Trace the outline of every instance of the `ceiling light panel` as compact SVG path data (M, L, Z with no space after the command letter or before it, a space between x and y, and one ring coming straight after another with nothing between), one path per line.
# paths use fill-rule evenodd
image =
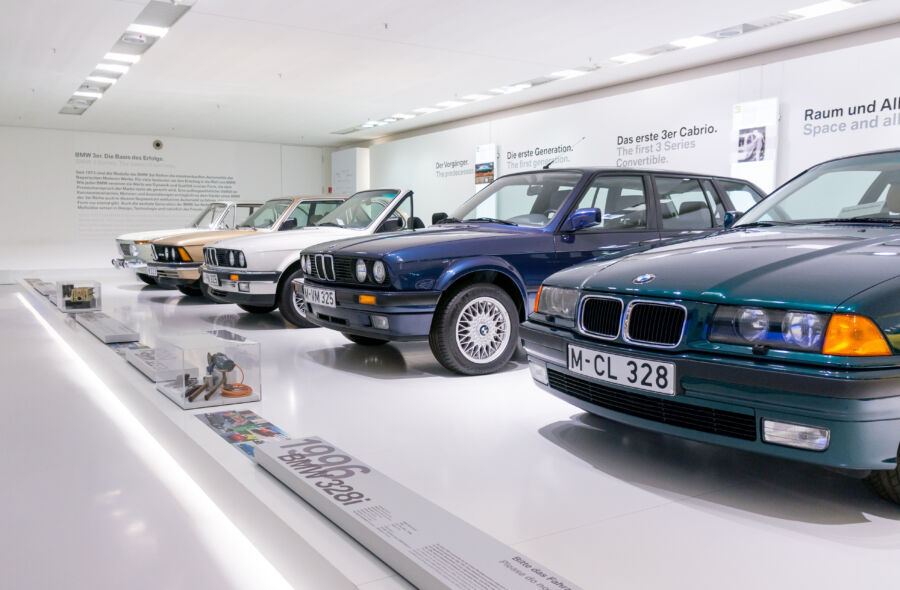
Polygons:
M678 38L666 44L647 49L623 54L609 58L610 62L622 66L647 60L657 56L687 49L694 49L744 35L762 29L834 13L872 1L870 0L829 0L750 22L738 24L708 33ZM332 133L343 135L420 116L442 111L465 104L470 104L491 98L515 93L545 84L578 77L600 69L599 65L593 63L588 66L558 70L544 77L509 85L496 87L484 92L463 95L460 100L446 101L437 103L437 107L425 107L413 110L414 115L396 114L376 122L372 121Z
M104 55L104 60L116 62L121 62L131 64L136 64L140 59L140 55L133 54L129 54L113 52L109 52Z

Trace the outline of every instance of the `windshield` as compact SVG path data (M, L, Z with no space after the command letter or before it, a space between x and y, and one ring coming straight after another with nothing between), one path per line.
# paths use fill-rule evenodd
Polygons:
M277 220L281 217L284 212L292 203L292 199L275 199L266 202L237 227L243 228L266 229L272 227Z
M788 223L792 224L861 219L867 221L900 221L900 152L894 152L848 158L823 164L808 171L782 187L749 211L736 226L758 223Z
M353 229L361 229L370 225L391 203L394 198L398 195L398 191L370 190L356 193L316 223L315 226L335 226Z
M212 203L205 208L195 219L192 223L193 228L208 228L213 229L215 221L227 207L227 205L222 203Z
M487 186L466 202L443 222L473 221L492 222L539 227L546 226L558 212L582 177L583 173L568 171L549 171L514 175L501 178Z

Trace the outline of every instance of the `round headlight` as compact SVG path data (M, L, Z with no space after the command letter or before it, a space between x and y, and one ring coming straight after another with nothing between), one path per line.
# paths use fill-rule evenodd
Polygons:
M745 308L741 310L737 323L737 331L743 338L749 341L754 341L762 339L767 334L769 321L767 313L763 309L755 308Z
M800 312L788 312L784 317L782 324L782 332L785 342L806 348L818 348L821 343L824 332L824 322L822 318L819 314Z
M385 266L383 262L379 260L374 262L373 267L373 277L377 283L383 283L386 278L386 271Z
M359 282L363 282L366 280L367 272L366 264L364 260L358 259L356 262L356 277Z
M304 255L302 258L302 262L301 262L304 274L305 274L309 275L311 271L311 267L310 260L309 256Z
M230 249L228 257L229 265L229 266L234 267L235 265L235 258L234 251Z
M246 267L246 261L243 252L239 252L238 254L238 258L239 266L244 267Z

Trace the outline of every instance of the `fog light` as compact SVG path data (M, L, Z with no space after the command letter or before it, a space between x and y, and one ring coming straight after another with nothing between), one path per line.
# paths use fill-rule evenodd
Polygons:
M239 282L238 285L238 290L241 292L245 292L249 293L250 291L250 286L249 282Z
M830 441L830 430L826 428L774 421L763 419L763 440L769 443L817 451L823 451L828 448Z
M542 384L547 385L548 383L548 377L546 363L535 361L529 361L529 369L534 380Z
M387 316L371 315L372 326L377 329L387 330L389 327L389 322Z

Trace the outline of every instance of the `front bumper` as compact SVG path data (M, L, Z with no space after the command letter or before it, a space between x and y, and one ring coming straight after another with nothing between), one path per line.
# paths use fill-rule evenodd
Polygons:
M174 286L199 286L201 263L169 263L151 262L147 264L147 274L155 278L158 284Z
M239 269L224 269L217 267L204 266L200 268L201 279L208 288L208 296L212 299L219 302L261 306L270 306L277 304L277 290L280 273L274 272L247 271Z
M111 265L118 269L130 269L137 273L146 274L147 270L147 263L143 260L139 258L126 258L115 258L111 260Z
M441 291L420 291L408 292L367 290L339 287L326 283L314 282L306 279L305 284L311 287L335 291L335 307L306 303L307 312L306 318L314 324L350 334L386 340L401 341L423 340L428 337L434 312L441 295ZM387 319L388 328L384 329L374 327L372 316L381 316ZM360 295L375 297L375 305L359 304ZM303 290L304 279L295 279L291 288Z
M895 469L900 443L900 370L823 371L691 353L667 353L604 344L568 331L526 321L519 329L529 361L547 367L548 383L534 382L552 394L588 412L642 428L690 439L831 467L860 470ZM605 383L568 370L567 359L569 343L605 353L630 355L652 361L674 363L678 381L675 396L667 396ZM762 440L763 419L830 429L830 445L822 452L771 444ZM750 435L740 438L728 430L735 423Z

